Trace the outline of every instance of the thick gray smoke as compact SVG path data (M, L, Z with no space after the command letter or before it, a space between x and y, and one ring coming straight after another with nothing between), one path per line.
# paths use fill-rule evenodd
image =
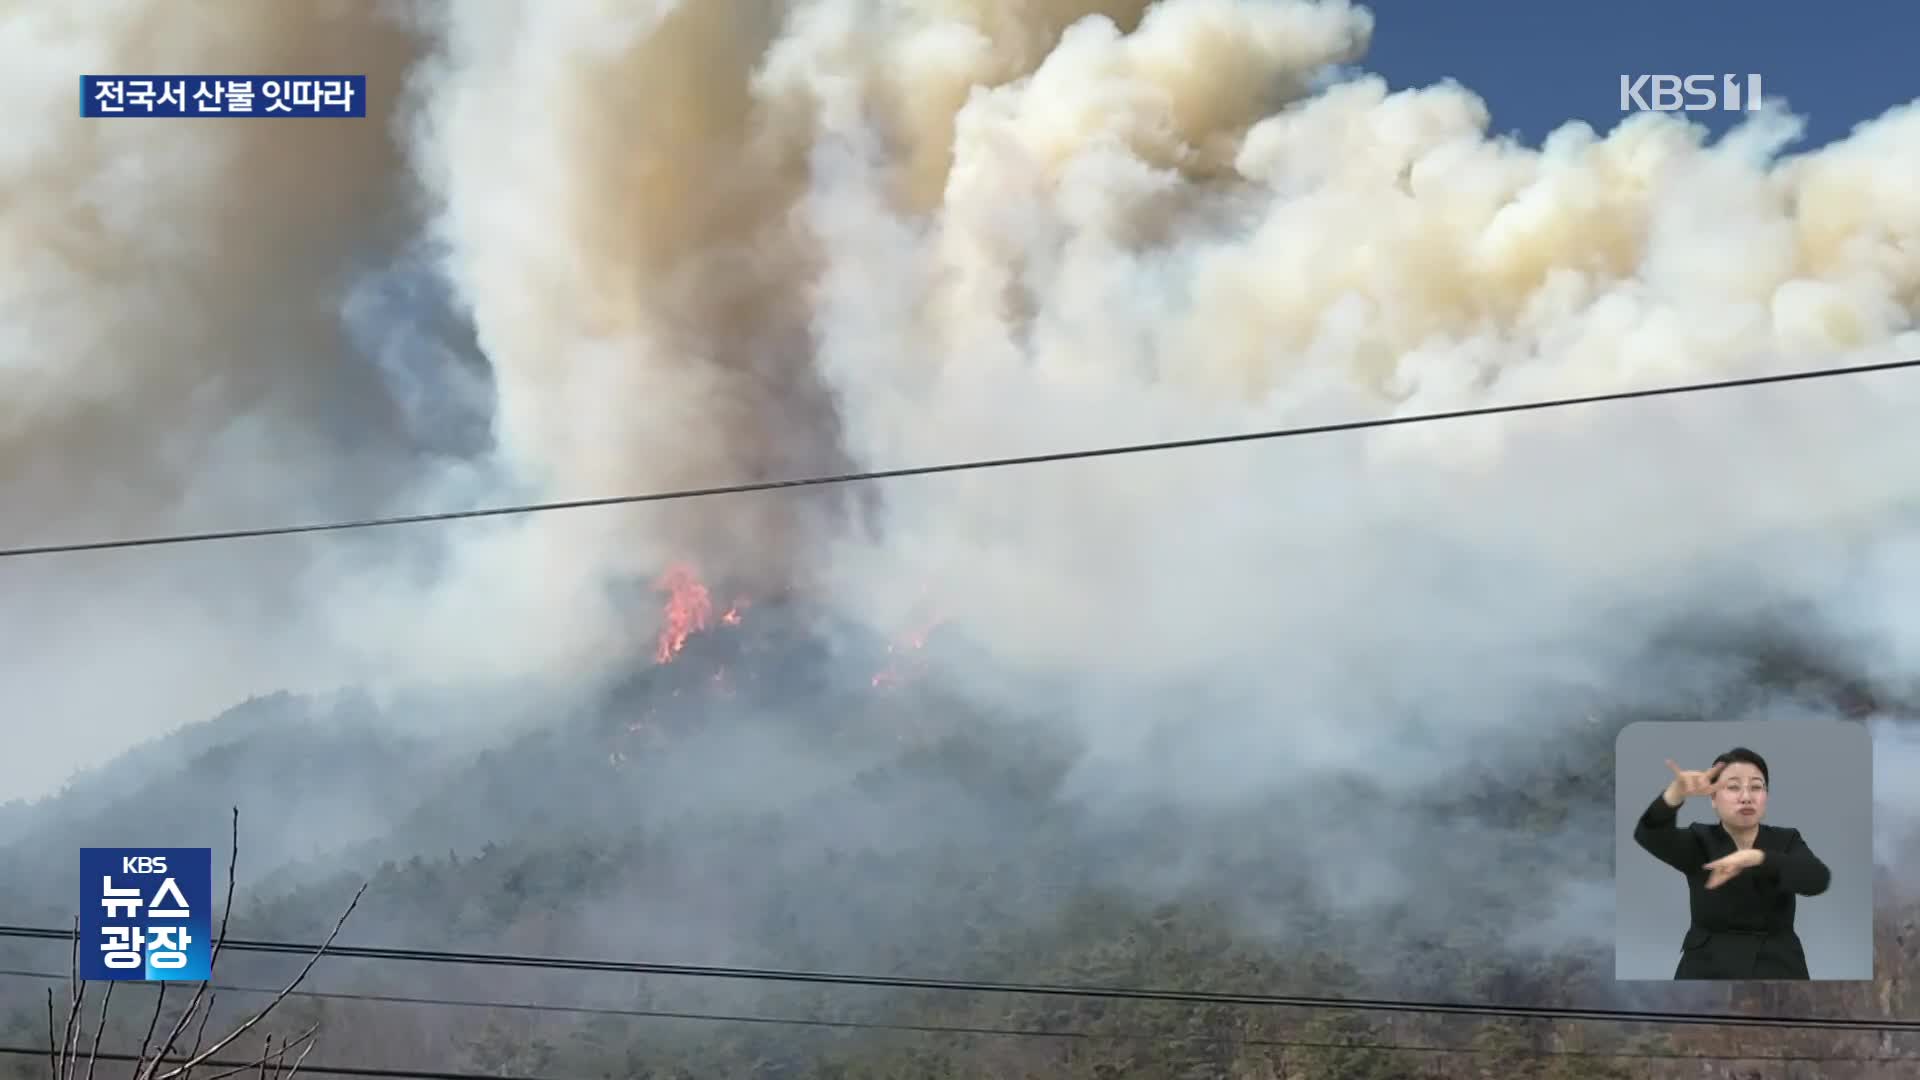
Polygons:
M1797 123L1770 112L1714 145L1678 118L1640 115L1604 136L1572 123L1537 150L1488 136L1483 103L1453 84L1394 93L1367 75L1327 79L1363 59L1372 16L1344 3L1126 2L537 4L451 4L402 25L361 4L181 17L148 1L65 11L12 4L0 24L1 90L44 107L45 127L8 133L1 163L1 471L8 543L530 497L569 498L1160 439L1920 356L1920 108L1898 108L1818 153L1786 157ZM883 631L938 612L978 656L944 676L985 699L1043 686L1093 745L1074 788L1094 802L1160 799L1227 809L1338 769L1440 786L1503 733L1550 738L1587 720L1576 702L1646 706L1707 676L1682 664L1647 667L1646 643L1673 617L1799 603L1856 641L1877 685L1904 692L1920 671L1907 546L1920 381L1897 374L1373 433L901 481L865 493L723 499L396 534L14 562L2 567L11 752L0 787L44 791L70 767L248 693L283 686L587 677L634 657L656 628L616 587L683 556L755 588L788 583ZM76 70L368 70L385 116L359 124L85 123L70 115ZM1914 808L1883 800L1890 845L1912 835Z
M0 5L0 90L20 108L0 142L0 491L6 545L295 520L368 510L405 485L410 451L374 367L358 361L343 332L339 300L361 265L381 258L395 223L384 214L404 193L405 152L386 135L396 86L417 52L407 33L358 4L318 3L292 11L123 3L74 5ZM0 792L31 795L58 785L72 767L111 755L140 737L206 716L257 686L329 679L300 575L303 547L287 544L12 562L0 568L7 752L0 754ZM366 123L305 126L240 121L88 123L75 115L75 76L96 71L230 71L261 69L361 70L386 91Z

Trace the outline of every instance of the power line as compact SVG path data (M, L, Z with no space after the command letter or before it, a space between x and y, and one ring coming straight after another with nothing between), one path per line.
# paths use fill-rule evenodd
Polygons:
M1670 1052L1561 1050L1557 1051L1527 1051L1517 1055L1531 1059L1564 1058L1604 1060L1687 1060L1834 1064L1912 1062L1912 1055L1819 1056L1813 1055L1744 1055ZM301 1071L314 1074L378 1078L382 1080L562 1080L551 1076L524 1076L511 1074L333 1065L301 1064ZM1243 1040L1238 1045L1256 1045L1278 1049L1318 1049L1363 1052L1414 1053L1482 1056L1499 1052L1491 1048L1443 1046L1424 1044L1275 1039L1257 1042ZM46 1057L47 1048L0 1044L0 1055ZM257 1066L259 1060L247 1061L210 1059L202 1063L205 1068L249 1069ZM102 1051L91 1055L99 1060L130 1063L140 1060L136 1055ZM1191 1042L1191 1038L1175 1035L1155 1038L1168 1043ZM180 1062L185 1058L169 1057L167 1063Z
M1398 1043L1357 1045L1342 1042L1205 1034L1088 1031L1083 1029L1034 1028L779 1017L744 1014L564 1005L336 991L330 992L216 984L210 987L217 992L360 1002L643 1019L659 1019L731 1024L1105 1042L1197 1042L1224 1047L1381 1049L1421 1053L1476 1054L1491 1052L1483 1048ZM1610 1059L1702 1059L1795 1062L1887 1062L1920 1060L1920 1054L1856 1056L1793 1054L1757 1055L1722 1055L1644 1050L1603 1050L1567 1049L1529 1052L1528 1056ZM0 968L0 975L54 982L67 982L68 974Z
M792 969L775 969L541 956L333 945L325 951L328 957L567 971L975 993L994 993L1058 997L1377 1012L1642 1023L1920 1033L1920 1020L1775 1016L1489 1004L1229 992L1211 992L1116 986L1020 983L861 974ZM224 948L252 952L311 955L320 949L317 944L229 939ZM71 941L76 935L71 929L0 926L0 937Z
M559 1080L561 1078L491 1073L423 1070L416 1069L400 1070L368 1067L332 1066L302 1063L299 1070L304 1073L375 1078L386 1080ZM247 1061L210 1059L202 1063L203 1067L214 1069L254 1069L258 1067L258 1059ZM49 1051L45 1046L32 1048L13 1045L0 1045L0 1055L47 1057ZM134 1063L143 1059L133 1054L102 1051L92 1055L101 1061ZM186 1058L170 1057L165 1060L169 1063L185 1062Z
M1482 407L1185 439L936 464L583 499L339 521L30 546L0 549L0 558L8 558L353 530L691 499L808 487L842 485L880 480L1202 448L1612 402L1850 376L1920 367L1920 358L1904 360Z

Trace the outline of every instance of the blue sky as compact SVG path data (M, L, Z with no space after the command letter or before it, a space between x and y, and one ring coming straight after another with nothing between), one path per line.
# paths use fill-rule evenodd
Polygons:
M1532 145L1566 119L1582 119L1604 132L1620 121L1618 76L1623 73L1760 73L1769 100L1780 98L1807 121L1806 140L1793 151L1842 138L1857 124L1920 96L1920 69L1913 44L1920 41L1920 4L1832 0L1819 4L1781 0L1614 0L1605 3L1564 0L1359 0L1377 16L1373 47L1361 65L1399 89L1454 78L1489 102L1494 133L1516 132ZM1701 112L1691 116L1719 133L1735 119L1733 115Z

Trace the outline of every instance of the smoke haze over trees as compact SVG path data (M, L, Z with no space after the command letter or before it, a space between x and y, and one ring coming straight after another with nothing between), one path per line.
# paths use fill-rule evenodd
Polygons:
M342 941L1018 979L1713 1007L1725 992L1616 988L1610 974L1613 736L1635 718L1845 718L1875 732L1879 982L1788 990L1768 1010L1911 1016L1920 843L1920 624L1915 624L1914 377L1893 374L1333 437L431 527L0 561L7 750L0 758L6 921L65 925L76 844L222 844L228 806L243 808L248 933L317 938L350 879L382 868ZM0 84L15 112L0 149L0 544L17 545L584 497L1175 438L1920 356L1920 110L1901 105L1817 152L1792 154L1796 118L1769 110L1716 142L1667 115L1562 129L1537 148L1495 137L1470 86L1393 90L1364 71L1373 15L1343 3L1037 2L269 5L193 15L134 0L114 6L0 12ZM1267 1059L1255 1048L872 1036L502 1016L323 1004L332 1061L585 1074L645 1051L689 1074L928 1075L1197 1075ZM315 975L329 987L730 1011L840 1009L964 1022L1191 1032L1191 1011L939 1001L513 974L500 981L338 961ZM84 123L70 106L75 71L364 71L374 95L366 122ZM1547 1032L1406 1020L1380 1039L1530 1047ZM1299 1049L1281 1075L1389 1075L1405 1065ZM1234 1014L1205 1021L1312 1041L1341 1017ZM62 970L59 949L0 940L7 967ZM230 976L265 986L280 969L239 956ZM42 988L9 978L4 1004L31 1011ZM1822 1036L1849 1053L1891 1052L1877 1040ZM1637 1034L1593 1028L1602 1049Z

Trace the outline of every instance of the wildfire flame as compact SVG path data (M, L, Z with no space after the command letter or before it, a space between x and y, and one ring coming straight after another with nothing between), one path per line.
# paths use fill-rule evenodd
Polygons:
M695 636L725 627L740 626L750 605L747 598L739 597L723 610L717 610L713 593L691 561L671 564L653 584L663 598L660 627L654 652L655 663L663 665L675 662ZM885 665L870 678L872 688L881 691L896 689L910 684L927 669L926 651L932 634L947 621L945 616L931 617L887 644ZM672 701L705 700L708 696L731 697L735 695L734 672L720 662L696 681L665 687L666 695L655 703L672 709ZM609 756L610 767L622 770L629 762L629 751L664 738L667 732L657 711L650 705L640 719L629 722ZM926 597L918 607L923 613L933 606Z
M654 587L667 596L663 606L663 625L658 638L655 653L656 662L663 664L673 661L682 651L692 636L710 629L715 625L714 604L711 592L701 579L696 568L687 562L672 565L657 581ZM746 598L739 598L717 618L719 624L733 626L741 624L748 605Z
M692 566L680 564L669 568L656 583L656 587L667 595L663 613L664 623L659 635L655 656L657 663L668 663L678 655L693 634L708 629L713 615L713 603L709 592Z
M871 678L871 686L877 689L897 687L908 681L917 671L922 659L918 654L925 649L931 633L947 620L942 616L933 619L920 628L889 644L886 650L891 659L886 667Z
M670 566L656 582L656 589L665 594L663 621L655 651L655 661L663 665L675 661L692 637L718 625L739 626L749 603L742 597L716 617L712 594L692 564L683 562ZM897 687L913 679L925 659L919 655L926 648L930 635L946 621L944 616L933 618L886 646L889 659L885 667L871 677L871 686L877 689ZM711 682L724 693L730 689L724 667L712 673ZM678 696L678 687L670 693Z

